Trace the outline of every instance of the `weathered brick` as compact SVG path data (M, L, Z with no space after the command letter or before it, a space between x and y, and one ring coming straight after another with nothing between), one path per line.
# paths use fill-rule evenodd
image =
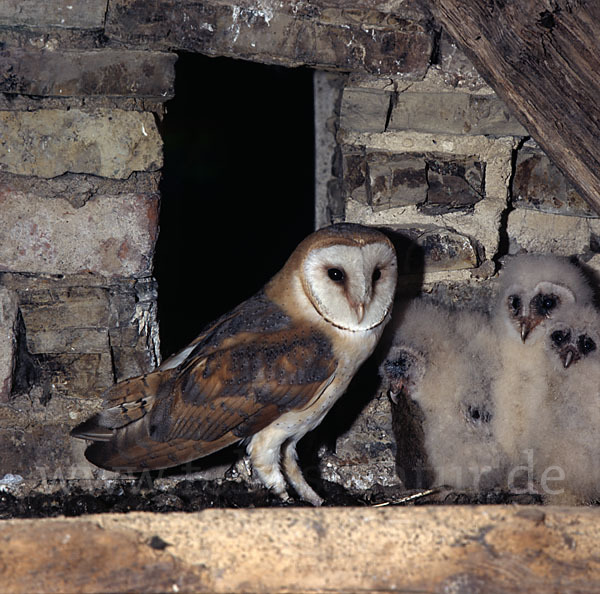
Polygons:
M366 184L367 176L367 167L365 155L362 151L357 153L344 153L343 158L343 189L346 196L364 204L368 204L367 188Z
M442 214L453 210L466 209L470 208L484 198L484 164L478 161L457 159L452 161L433 158L427 158L427 199L420 207L421 212L429 214Z
M0 52L0 71L7 73L0 80L0 92L15 94L64 97L75 96L106 96L155 98L166 101L174 95L174 65L177 58L176 54L163 52L114 50L110 49L96 50L37 50L9 49Z
M531 252L547 252L568 256L585 253L591 249L594 235L600 235L600 220L596 219L545 213L527 209L519 208L511 211L508 216L507 234L510 241L512 253L516 253L521 249Z
M0 112L0 170L21 175L30 175L50 178L67 172L95 174L99 176L122 179L127 177L134 171L154 171L162 167L162 142L152 114L119 110L98 110L89 113L74 109L68 111L49 109L31 112L20 112L6 111Z
M504 103L495 96L485 96L473 95L462 92L432 93L403 92L399 94L392 111L387 131L408 131L455 134L505 136L524 136L529 134L510 113Z
M48 353L38 357L44 373L44 381L51 386L53 394L63 395L73 398L90 399L97 398L109 387L114 383L115 379L113 369L111 353L107 350L105 352L93 353L88 352L84 353Z
M343 93L340 117L340 127L344 130L350 130L358 132L384 132L389 110L392 93L375 89L351 88L346 88Z
M418 204L426 201L428 189L424 162L422 158L414 157L407 155L391 155L384 153L369 153L367 157L368 175L368 185L371 204L374 210L382 210L414 204Z
M0 211L4 214L0 219L0 269L5 271L50 274L72 274L90 272L106 276L140 277L148 275L151 269L154 246L158 227L158 196L153 194L131 194L98 196L80 208L75 208L65 200L45 198L12 190L6 186L0 186Z
M396 240L399 245L404 245L399 258L399 274L417 274L453 270L461 270L474 268L479 265L478 249L476 244L470 237L448 228L432 225L420 227L405 225L395 225L388 228L392 237L399 236Z
M598 216L561 172L549 159L546 155L540 152L533 152L521 150L517 157L516 168L512 190L514 206L518 208L527 208L544 212L575 216L594 217Z
M344 187L347 197L370 206L374 212L411 205L417 205L420 212L433 215L442 214L454 211L470 209L484 197L484 187L485 167L483 163L473 159L456 158L452 159L440 155L400 154L373 151L365 153L348 153L344 155Z
M28 26L37 28L50 27L57 27L87 29L103 29L107 4L106 0L79 0L75 2L71 0L45 0L41 2L37 0L1 0L0 5L0 26Z
M0 402L8 402L11 393L13 372L15 363L15 358L18 306L16 294L4 287L0 286Z
M56 330L67 328L94 327L107 326L110 321L110 304L106 289L97 287L76 287L33 290L21 294L20 307L24 317L26 325L30 331L35 329Z

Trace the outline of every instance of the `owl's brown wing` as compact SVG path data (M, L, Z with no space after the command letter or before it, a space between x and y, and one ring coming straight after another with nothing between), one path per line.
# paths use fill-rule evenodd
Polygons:
M183 368L174 384L171 397L158 403L153 412L154 435L157 440L191 439L211 442L230 432L233 440L244 439L261 430L286 411L304 408L322 392L333 379L336 363L327 340L318 333L292 327L280 332L260 336L244 335L226 347L207 356L197 355Z
M75 429L73 435L96 441L86 450L86 457L96 465L111 469L125 469L164 468L202 457L248 437L264 428L285 411L305 408L324 391L334 377L336 365L328 339L316 331L296 326L287 319L273 318L272 306L265 311L253 307L252 312L257 316L251 322L230 315L203 336L179 367L163 370L117 384L107 393L105 409Z

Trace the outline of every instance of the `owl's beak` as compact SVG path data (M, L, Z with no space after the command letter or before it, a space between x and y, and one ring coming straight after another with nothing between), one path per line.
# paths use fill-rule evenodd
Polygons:
M522 342L524 343L532 330L539 324L540 320L536 318L520 318L520 334Z
M560 357L563 363L564 369L568 368L571 364L579 359L579 354L574 347L570 346L560 353Z
M359 323L361 323L364 317L365 311L365 304L362 302L360 302L354 306L354 309L356 313L357 321Z

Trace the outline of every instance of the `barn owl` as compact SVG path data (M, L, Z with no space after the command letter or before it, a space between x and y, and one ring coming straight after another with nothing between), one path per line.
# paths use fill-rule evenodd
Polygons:
M434 485L447 485L459 488L486 489L497 485L504 469L504 457L491 432L491 422L494 412L490 398L491 380L498 372L495 336L487 314L474 310L454 310L420 300L408 304L394 328L393 344L380 368L384 389L388 390L396 406L393 410L396 439L398 447L397 465L401 479L407 476L418 483L405 485L411 487L424 487ZM420 460L412 453L403 451L406 447L410 450L419 444L409 442L422 432L421 438L426 460L425 468L409 468ZM410 400L418 405L418 412L411 406ZM403 422L396 420L399 414Z
M541 406L547 389L547 379L545 373L548 361L545 346L546 329L553 320L574 308L591 303L593 294L580 268L566 258L550 255L519 255L510 260L501 273L498 298L492 313L493 323L497 333L497 353L501 368L500 373L495 377L492 390L495 412L492 424L493 432L509 458L514 464L527 463L529 434L533 428L528 416L529 412ZM538 415L544 414L544 409L539 408Z
M397 276L396 252L389 239L378 230L355 224L338 224L319 230L300 243L281 270L259 292L210 325L192 343L166 361L154 372L118 383L105 393L105 409L73 430L73 436L94 441L86 450L86 458L98 466L113 470L137 470L167 468L202 457L235 443L244 442L252 465L262 483L283 499L287 499L286 477L299 497L317 506L323 502L305 480L297 463L296 444L305 434L316 427L344 391L363 362L372 353L391 314Z
M531 428L528 446L530 450L536 478L542 492L555 503L589 502L600 497L600 315L592 305L573 308L560 316L548 327L544 343L548 360L547 378L549 385L540 410L527 410Z

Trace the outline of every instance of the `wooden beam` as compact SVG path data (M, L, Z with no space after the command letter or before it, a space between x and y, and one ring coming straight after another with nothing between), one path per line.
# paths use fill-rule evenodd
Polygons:
M600 20L600 3L595 0L527 0L520 2L507 2L503 0L429 0L435 17L463 48L480 73L514 112L533 137L555 163L579 190L596 212L600 212L600 36L597 31Z
M289 592L379 592L400 591L423 592L588 592L600 589L600 564L597 553L597 537L600 525L597 509L505 506L433 506L427 507L347 508L210 509L199 513L154 514L150 513L112 514L40 520L9 520L0 522L0 563L3 592Z
M433 46L433 36L422 10L410 3L393 10L370 0L312 0L308 2L281 2L277 0L204 0L109 0L104 33L109 40L132 47L197 52L213 56L224 56L292 67L304 65L325 69L347 71L363 71L379 75L400 75L411 80L422 78L428 68Z

